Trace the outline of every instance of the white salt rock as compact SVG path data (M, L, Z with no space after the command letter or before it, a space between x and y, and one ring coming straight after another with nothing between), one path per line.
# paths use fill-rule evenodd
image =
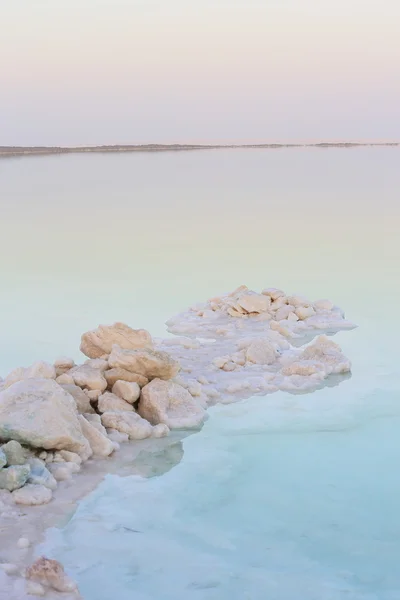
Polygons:
M315 315L315 311L313 307L311 306L306 307L304 306L301 306L297 307L295 312L299 319L303 320L314 315Z
M313 303L313 305L314 309L318 312L323 311L329 311L333 310L334 306L334 305L330 300L324 299L320 299Z
M17 541L17 547L20 549L25 549L29 547L30 546L30 542L28 538L22 537Z
M197 379L198 382L203 385L208 385L209 381L207 379L204 375L200 375Z
M246 357L247 361L255 364L264 365L268 365L273 363L276 359L277 354L275 348L272 343L268 340L264 339L257 339L250 344L246 351Z
M169 435L170 431L169 427L165 424L161 423L154 426L152 432L152 437L157 438L167 437Z
M267 288L263 290L262 289L262 294L268 296L274 301L283 296L285 296L285 292L279 289L275 288Z
M306 298L302 296L298 295L292 295L287 298L289 303L293 305L295 308L302 307L307 307L311 305L310 301Z
M188 388L187 388L189 392L192 396L200 396L202 392L202 388L201 384L197 381L193 379L192 379L188 381Z
M295 308L293 305L289 304L290 305L285 305L278 309L275 314L275 319L278 321L288 319L289 315L294 313Z
M228 361L223 367L223 370L228 372L233 371L237 368L237 364L232 361Z
M129 436L128 434L117 431L118 430L108 428L106 431L107 431L107 435L110 440L119 444L124 443L129 441Z
M52 498L52 490L44 486L44 485L28 484L23 487L13 492L14 500L16 504L27 505L41 505L46 504L50 502Z
M221 356L223 357L218 357L213 360L213 365L217 367L218 368L222 369L224 366L229 360L229 356Z

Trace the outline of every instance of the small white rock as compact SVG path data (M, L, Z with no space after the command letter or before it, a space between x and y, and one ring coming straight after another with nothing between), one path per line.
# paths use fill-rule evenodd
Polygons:
M28 538L21 537L17 542L17 547L20 549L25 549L29 547L30 546L30 542Z
M152 432L152 437L157 438L167 437L169 435L170 431L169 427L165 424L161 424L161 423L154 426Z

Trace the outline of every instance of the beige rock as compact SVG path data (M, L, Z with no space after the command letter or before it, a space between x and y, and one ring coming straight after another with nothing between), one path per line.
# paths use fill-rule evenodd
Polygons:
M77 408L77 409L80 414L94 412L94 410L90 403L90 399L89 398L80 387L74 384L73 385L67 384L62 384L61 387L74 398Z
M155 379L142 389L141 399L139 405L138 411L140 415L154 425L161 423L165 424L171 429L180 429L195 428L201 426L206 417L206 412L191 395L188 391L174 382Z
M104 391L107 387L107 382L103 375L103 372L98 369L94 368L89 365L84 364L73 368L69 373L73 378L75 384L82 388L87 388L90 390L97 390Z
M262 291L262 294L268 296L274 301L281 297L285 296L285 292L279 289L275 288L267 288Z
M276 321L278 321L288 319L291 314L294 314L295 307L294 306L289 304L290 305L285 305L278 309L275 313L275 317Z
M56 382L60 385L75 385L74 382L72 375L71 375L66 372L60 375L56 378Z
M114 343L123 349L152 348L152 338L148 331L142 329L136 330L132 329L126 324L118 322L111 326L101 325L95 330L87 332L82 335L80 349L84 354L90 358L100 358L110 354Z
M9 387L15 383L29 379L56 379L56 371L53 365L50 364L43 361L39 361L34 363L28 368L20 367L12 371L6 378L3 384L3 388L5 389Z
M237 301L238 305L242 307L246 312L251 313L260 313L268 311L271 302L269 297L265 295L253 293L248 293L240 296Z
M98 401L98 400L101 395L101 390L84 390L85 395L86 394L90 401ZM91 411L86 411L89 412Z
M96 358L98 359L90 359L86 360L84 364L102 372L107 371L105 370L109 369L108 360L100 358Z
M51 588L60 592L71 592L78 593L78 589L76 583L71 580L65 573L63 566L57 561L42 556L30 567L26 571L26 579L37 582L47 588Z
M113 387L116 382L120 380L128 382L135 382L141 387L148 384L149 380L142 375L137 374L121 368L112 368L112 369L105 371L104 375L107 381L109 387Z
M103 457L107 457L113 452L114 448L112 442L104 435L99 431L83 416L79 415L82 431L84 435L89 442L91 448L95 456Z
M82 463L82 459L78 454L64 450L62 450L59 452L65 462L71 462L75 463L79 465Z
M140 396L140 388L137 382L131 382L120 380L115 382L112 388L113 394L132 404L138 400Z
M295 313L301 321L316 314L315 309L311 306L306 307L302 306L300 306L296 308Z
M334 304L330 301L326 299L320 299L322 300L318 300L312 304L314 308L317 312L325 311L329 311L333 310L334 306Z
M301 307L307 307L311 305L310 301L306 298L302 296L298 295L291 295L293 296L288 296L287 299L288 303L292 305L296 308Z
M139 440L151 437L152 433L152 428L149 422L142 418L136 412L105 412L101 418L102 422L105 427L114 429L122 433L128 434L130 439Z
M272 364L276 359L276 351L274 347L268 340L262 339L257 339L252 342L248 347L246 351L246 357L247 361L255 364L266 365Z
M312 361L296 361L282 368L281 374L285 376L299 375L304 376L309 376L314 374L320 371L323 366L319 363Z
M75 366L74 360L72 358L66 357L60 357L55 360L54 365L55 370L56 368L56 376L60 376L64 374L68 371Z
M100 413L116 411L126 411L130 412L134 410L133 406L124 400L113 393L109 392L106 392L99 397L98 406L98 410Z
M122 349L117 346L113 346L112 352L109 358L109 363L112 368L122 368L132 372L143 375L150 380L156 378L165 379L169 379L177 375L180 367L178 362L171 357L168 353L149 349L129 350Z
M29 379L14 384L7 389L0 393L0 438L6 440L12 439L42 449L64 449L79 453L87 451L88 445L82 433L75 406L75 400L52 379Z
M50 502L52 498L52 490L42 485L28 484L23 487L14 491L12 494L16 504L27 505L39 505L46 504Z

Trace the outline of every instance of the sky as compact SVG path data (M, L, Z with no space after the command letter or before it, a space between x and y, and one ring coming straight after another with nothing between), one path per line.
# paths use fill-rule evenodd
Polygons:
M349 140L368 141L400 140L400 1L395 0L0 0L0 145L87 145L129 143L241 143L329 141Z

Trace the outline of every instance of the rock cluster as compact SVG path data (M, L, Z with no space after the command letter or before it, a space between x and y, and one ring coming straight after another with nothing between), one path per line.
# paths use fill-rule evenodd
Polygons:
M26 368L17 368L0 381L0 489L11 496L15 503L37 505L49 502L59 482L70 479L90 457L108 458L122 442L167 436L171 429L189 429L201 427L206 418L207 407L218 402L230 402L257 394L267 394L278 390L307 391L317 388L329 375L350 372L350 363L336 344L323 335L305 347L291 345L290 340L324 329L329 332L353 326L344 319L342 311L327 300L311 302L299 296L287 296L280 290L271 287L260 294L242 286L230 294L215 298L169 321L170 332L192 335L155 341L145 329L135 330L122 323L99 327L82 335L80 350L88 357L82 365L67 357L61 357L52 364L40 361Z
M0 383L0 489L10 491L15 503L36 505L49 502L58 482L71 478L91 456L105 458L118 449L120 442L168 435L170 428L201 426L206 412L187 391L169 380L178 374L180 366L167 352L155 350L150 334L144 330L134 330L123 324L117 323L112 326L103 326L82 335L81 349L89 359L79 366L71 359L62 357L53 364L38 362L27 368L17 368ZM158 401L162 409L155 408Z

